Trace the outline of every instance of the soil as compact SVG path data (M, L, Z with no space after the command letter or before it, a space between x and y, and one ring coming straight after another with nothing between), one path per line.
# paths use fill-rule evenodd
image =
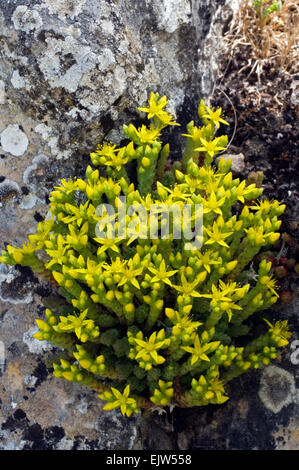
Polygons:
M296 98L296 87L298 97L299 79L299 73L292 75L270 63L263 67L263 73L259 78L255 72L250 74L251 69L240 70L248 64L249 58L248 54L237 53L231 61L228 56L223 58L222 65L222 71L217 84L212 102L213 106L221 106L231 124L228 133L231 142L228 153L243 153L245 157L245 174L240 176L246 177L252 172L263 171L264 177L262 185L264 189L263 196L269 199L276 199L287 206L282 218L281 239L269 255L269 259L274 263L277 276L280 280L281 289L280 293L284 293L282 300L290 301L293 296L298 294L298 275L295 267L298 262L299 234L299 190L298 127L299 107Z

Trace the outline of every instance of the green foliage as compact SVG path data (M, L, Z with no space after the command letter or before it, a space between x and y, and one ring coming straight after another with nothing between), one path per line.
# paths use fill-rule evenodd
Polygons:
M45 319L36 321L39 329L34 338L47 341L66 350L60 364L54 363L54 376L86 385L99 392L107 410L118 408L128 416L142 408L161 407L171 404L184 407L224 403L228 398L224 391L226 382L252 368L265 366L276 357L277 349L286 345L290 336L286 322L263 321L261 313L277 301L276 283L271 272L271 263L261 259L256 273L251 262L260 251L274 244L279 239L280 217L286 207L277 202L259 198L264 191L254 182L239 181L229 170L232 163L221 158L217 168L213 166L214 157L227 146L227 136L215 136L221 124L227 125L220 108L213 110L200 101L198 113L203 125L197 127L192 120L187 126L186 145L181 162L166 165L171 148L160 140L163 128L177 124L165 108L168 99L152 92L147 107L138 108L149 116L150 125L137 128L131 124L123 128L129 143L120 148L104 142L90 157L95 168L87 166L85 179L62 180L51 194L50 219L39 223L36 232L22 248L7 247L1 258L2 263L30 266L34 271L55 283L72 309L47 309ZM174 204L181 208L187 203L192 210L188 221L194 230L198 206L202 206L203 232L194 237L200 244L194 249L184 231L180 239L174 236L175 228L184 228L187 220L169 212L169 233L166 238L158 235L165 226L163 210ZM131 181L126 170L126 163L136 160L137 181ZM107 203L115 209L116 223L111 215L97 210L101 203ZM125 212L126 236L122 237L122 217ZM154 203L156 217L150 219L150 208ZM99 236L98 227L108 236ZM142 217L140 206L146 210Z
M282 5L281 1L278 1L274 0L273 2L265 0L255 0L253 4L256 10L256 12L264 18L268 18L266 17L271 13L275 11L280 11L282 6Z

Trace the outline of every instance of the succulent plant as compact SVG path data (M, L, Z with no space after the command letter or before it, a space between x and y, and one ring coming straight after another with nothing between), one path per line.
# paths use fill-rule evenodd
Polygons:
M139 108L150 119L150 124L137 128L132 124L122 126L128 143L121 147L104 141L91 156L93 167L87 166L85 179L75 177L56 186L50 196L50 216L38 224L36 234L30 235L22 248L7 246L0 259L5 264L28 266L55 284L70 306L62 312L47 308L44 320L36 320L39 330L34 336L37 340L47 341L65 350L59 363L53 364L54 376L92 387L106 403L104 410L119 408L127 417L141 408L155 408L170 405L185 407L224 403L228 398L225 388L227 382L251 368L267 366L276 356L278 348L286 345L291 334L285 321L264 320L262 312L278 300L277 283L271 271L272 264L261 255L257 271L252 265L252 259L279 239L280 217L286 206L261 198L264 189L253 183L233 177L230 171L231 161L220 158L218 167L214 166L214 157L227 147L227 135L215 136L221 124L228 125L220 108L213 110L201 101L197 112L203 126L196 126L193 121L187 125L185 149L181 161L167 164L170 148L167 143L162 145L161 137L164 127L179 125L171 114L166 111L167 98L151 92L147 106Z

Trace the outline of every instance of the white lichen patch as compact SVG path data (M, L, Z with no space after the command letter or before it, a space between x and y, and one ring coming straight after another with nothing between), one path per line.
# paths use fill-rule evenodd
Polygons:
M71 157L72 153L71 151L59 151L58 153L57 151L56 158L58 160L66 160Z
M148 94L147 89L143 86L150 76L150 85L151 89L155 89L156 85L158 85L160 81L159 74L156 68L154 59L150 57L145 64L144 71L139 75L137 80L135 80L135 86L132 92L132 96L137 103L146 103L148 98ZM140 117L144 118L144 113L140 113Z
M100 26L102 30L105 34L110 35L114 34L114 26L112 21L108 19L104 19L100 21Z
M183 90L178 87L175 92L173 98L169 99L168 101L167 108L170 113L176 118L177 118L177 114L176 113L178 108L183 104L184 98L184 94Z
M13 23L16 30L20 30L28 32L35 30L41 27L42 23L42 19L37 11L33 9L29 9L26 5L19 5L14 12L12 18Z
M3 104L5 104L6 100L5 86L5 82L2 80L0 80L0 105Z
M49 159L46 155L42 154L39 155L33 158L32 163L31 165L26 168L23 174L23 182L28 185L33 189L31 190L37 190L36 186L34 182L34 173L39 170L37 169L44 164L48 163Z
M74 445L74 441L71 439L65 436L58 442L56 450L70 450L72 449Z
M33 129L43 138L41 139L45 140L47 145L50 149L52 155L55 156L58 160L63 159L68 159L71 155L71 150L66 150L61 152L58 145L59 136L52 134L54 133L52 128L43 124L39 124ZM24 173L25 177L33 172L30 170L35 170L35 168L27 168ZM86 117L83 110L82 114L79 110L78 113L81 117ZM74 117L77 115L74 111L74 115L67 113L66 114ZM38 160L33 159L33 164L38 163L38 161ZM44 163L40 159L39 163ZM48 157L44 156L47 160L48 160ZM41 156L34 158L41 158Z
M30 88L27 84L25 78L20 75L18 70L15 70L12 75L11 79L11 83L15 89L20 89L24 88L28 89Z
M40 330L38 328L33 326L27 331L23 334L23 341L27 346L30 352L30 353L37 354L43 354L44 352L51 351L53 348L52 344L46 341L41 341L34 338L32 336Z
M4 372L6 367L6 361L5 346L4 342L0 340L0 374L1 376ZM2 325L3 323L3 318L4 314L2 317Z
M41 8L47 8L50 14L54 14L58 16L58 18L62 20L66 18L71 18L72 20L82 12L82 9L86 2L86 0L43 0L45 1L41 4Z
M19 156L23 155L26 151L28 147L29 142L26 134L20 128L18 124L10 124L2 131L0 140L3 151L7 152L14 156Z
M72 107L66 114L66 116L68 116L74 119L78 119L78 116L87 121L88 121L89 115L88 111L83 109L80 109L76 107Z
M36 195L32 194L29 194L22 197L22 200L20 204L20 208L25 210L29 210L33 208L36 204L38 199ZM41 201L39 202L43 202L45 201Z
M75 41L73 37L67 36L65 40L50 38L46 39L47 45L47 49L41 57L39 61L39 67L52 88L62 87L63 88L70 92L75 92L77 89L84 74L97 66L98 59L97 55L93 53L89 46L85 46Z
M52 128L42 123L40 124L39 124L34 128L35 132L39 134L45 140L47 140L50 136L52 133Z
M80 400L76 407L80 414L86 414L86 413L88 409L88 404L86 399L87 398L83 396Z
M44 196L47 194L47 190L44 186L40 184L41 179L46 176L48 169L49 157L43 154L40 154L32 159L32 164L25 168L23 175L23 180L24 184L30 188L30 193L22 196L22 200L20 206L23 209L27 210L33 208L38 202L45 205L45 200Z
M33 299L33 296L31 292L22 294L20 297L13 297L3 293L2 285L8 285L14 282L14 281L20 274L14 266L10 266L0 263L0 301L11 303L15 305L26 303L31 303ZM11 295L15 294L14 290Z
M153 2L152 7L155 12L158 23L158 29L162 29L169 33L173 33L180 25L186 23L190 23L191 7L190 0L161 0L158 2Z
M113 53L110 49L106 48L104 48L99 56L98 61L98 68L100 71L104 71L111 67L115 66L115 58Z
M5 447L2 447L3 444L0 445L0 450L4 450L6 451L13 450L13 451L17 450L21 450L25 447L26 441L17 436L13 433L8 430L1 430L0 433L0 442L5 444Z
M9 267L9 266L2 263L0 263L0 286L2 282L11 283L15 278L15 272L14 274L15 268Z
M115 86L115 90L116 88L118 90L120 95L125 91L127 84L127 77L126 72L122 67L118 66L116 67L115 67L113 76L112 81L112 86Z
M28 375L24 377L24 384L30 387L34 387L37 381L37 377L36 377L33 375Z
M272 411L274 413L280 412L282 408L287 406L296 401L296 390L294 377L287 371L277 366L271 365L266 368L263 372L261 380L261 386L259 392L259 396L265 407Z

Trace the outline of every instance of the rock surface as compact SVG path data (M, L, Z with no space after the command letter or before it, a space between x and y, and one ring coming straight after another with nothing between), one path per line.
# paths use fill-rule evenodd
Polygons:
M194 118L199 98L211 96L218 70L222 30L231 15L231 3L224 0L145 0L134 2L127 0L8 0L0 4L1 50L0 67L0 231L1 249L8 244L19 245L36 229L36 223L47 214L49 193L59 180L73 175L82 176L90 153L103 138L118 142L122 139L121 124L129 120L137 122L140 116L134 109L145 101L150 91L157 91L168 96L170 109L183 124ZM232 398L225 407L202 410L175 410L172 414L161 416L142 416L126 419L118 412L102 412L97 395L84 388L56 379L47 368L57 351L49 345L33 339L35 319L43 316L42 297L51 293L49 286L39 282L29 269L2 266L0 274L0 449L124 449L139 448L160 449L233 448L270 448L283 445L281 439L291 448L296 447L293 370L282 372L288 393L269 407L263 401L269 392L267 374L259 387L259 374L253 374L239 382L232 392ZM255 427L263 424L266 417L270 424L254 435ZM273 371L278 378L280 368L291 368L288 360ZM245 430L246 437L233 439ZM286 428L290 435L281 437ZM260 415L253 411L257 405Z
M231 161L231 170L237 175L242 175L244 174L245 166L245 157L242 152L238 154L228 153L223 153L215 159L215 163L218 165L219 160L224 157L225 161L226 161L230 159Z

